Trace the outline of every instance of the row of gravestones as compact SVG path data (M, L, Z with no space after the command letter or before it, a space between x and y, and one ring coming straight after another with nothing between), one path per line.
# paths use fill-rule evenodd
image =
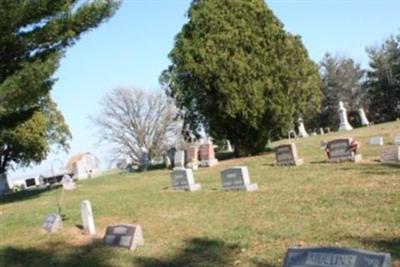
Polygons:
M369 139L370 146L371 145L380 145L380 146L384 145L384 141L382 136L375 136ZM396 135L394 139L394 144L396 145L400 145L400 135Z
M359 154L357 154L357 149L359 145L357 141L352 138L345 138L341 139L337 139L326 143L322 141L321 149L325 149L329 162L333 162L352 161L357 163L361 160L362 156ZM297 166L302 164L303 160L299 158L297 150L295 143L281 145L275 148L275 152L276 160L277 165L293 165ZM400 164L400 145L386 147L380 157L381 162L387 164Z
M180 150L175 152L174 159L174 169L178 169L188 167L195 169L200 165L202 167L211 167L217 164L218 160L215 157L214 148L212 142L209 142L202 144L199 146L191 145L186 151Z
M140 225L136 224L117 224L107 226L103 241L105 245L116 246L127 248L133 251L138 246L144 245L142 230ZM80 205L83 230L85 234L95 235L96 233L92 210L90 201L84 199ZM51 233L57 232L63 228L63 223L60 214L56 213L52 213L47 215L42 226L42 227L46 232Z

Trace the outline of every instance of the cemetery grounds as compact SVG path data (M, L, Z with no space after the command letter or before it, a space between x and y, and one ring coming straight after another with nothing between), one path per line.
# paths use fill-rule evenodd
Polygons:
M202 185L202 190L197 192L175 192L170 189L170 170L155 170L142 173L110 174L78 183L78 190L64 192L62 213L65 217L63 230L53 234L46 234L41 228L45 215L57 211L57 202L62 189L22 192L0 199L0 267L59 267L63 266L108 267L136 266L141 267L164 266L242 266L275 267L281 266L287 248L291 246L329 246L350 247L391 253L393 262L400 259L400 166L381 165L377 160L386 145L393 144L394 135L400 134L400 122L392 122L354 130L350 132L332 133L320 136L314 136L296 141L299 157L304 159L304 164L297 167L282 167L274 166L275 157L273 151L254 157L226 160L211 168L202 168L194 172L196 181ZM145 245L135 251L103 246L102 239L107 225L119 223L137 223L142 226ZM320 141L353 136L363 144L359 151L364 158L360 164L347 163L333 164L327 163L324 151L319 148ZM242 165L248 166L251 183L258 183L258 192L222 192L219 172L228 167ZM80 202L86 199L91 201L97 233L94 239L81 233ZM386 144L382 146L369 146L369 138L377 135L382 135ZM276 146L288 141L283 140L272 144Z

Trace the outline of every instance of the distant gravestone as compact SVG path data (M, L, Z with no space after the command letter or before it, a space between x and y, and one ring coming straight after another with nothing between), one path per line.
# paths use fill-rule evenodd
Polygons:
M176 170L172 171L171 176L171 182L172 188L176 190L197 191L201 189L201 185L200 184L196 184L194 180L193 171L190 169L183 169L181 170Z
M140 225L119 224L117 225L111 225L107 227L105 236L103 240L106 245L112 246L116 246L126 248L130 250L135 250L139 246L143 246L144 244L142 230Z
M64 190L72 190L76 188L75 182L73 180L69 175L64 175L62 178L61 182Z
M396 135L394 139L394 144L396 145L400 145L400 135Z
M392 146L384 149L384 150L380 157L380 161L385 164L400 164L400 146Z
M289 248L286 254L283 267L391 267L391 256L387 253L378 253L365 250L345 248L321 247L316 247L314 248Z
M198 147L193 145L194 146L190 146L186 151L186 160L188 163L193 162L197 162L198 160Z
M275 148L275 152L276 160L277 165L293 165L298 166L302 164L303 164L303 160L298 158L298 154L296 144L293 143L289 144L281 145Z
M200 145L200 159L201 163L200 163L202 167L211 167L217 164L218 162L218 161L215 157L214 149L213 144L211 141L208 141L207 143Z
M342 139L338 139L328 142L326 147L329 161L332 162L352 161L358 163L361 159L361 155L354 152L351 147L353 140L352 138L346 138Z
M240 167L233 167L225 170L221 172L221 175L223 190L239 190L254 191L258 189L258 185L255 183L251 184L249 174L247 167L243 166L238 166Z
M42 226L43 229L48 232L51 233L55 232L63 228L63 225L62 220L60 215L56 213L51 213L46 217Z
M90 201L89 200L85 200L81 202L80 206L82 223L83 227L84 233L92 235L96 234L95 227L92 210Z
M319 128L319 133L320 135L324 135L325 133L323 128Z
M381 136L375 136L371 138L370 139L369 141L370 145L377 145L382 146L384 144L383 139Z
M185 167L185 152L181 150L179 150L175 152L174 159L174 169L180 169Z

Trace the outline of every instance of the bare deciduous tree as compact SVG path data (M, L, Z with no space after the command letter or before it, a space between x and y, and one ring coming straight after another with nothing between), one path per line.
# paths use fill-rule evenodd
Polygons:
M115 88L104 96L101 102L101 111L94 117L89 118L92 122L99 130L99 139L100 143L106 143L112 145L111 154L111 160L115 161L122 158L130 158L133 163L139 163L143 147L148 151L150 160L161 158L162 154L167 150L169 146L173 145L180 139L182 124L178 119L178 111L174 104L172 99L168 98L163 92L146 92L142 90L130 88Z

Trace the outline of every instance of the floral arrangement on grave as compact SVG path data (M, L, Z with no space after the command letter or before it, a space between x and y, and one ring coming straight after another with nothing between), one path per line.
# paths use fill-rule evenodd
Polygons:
M200 166L200 161L199 163L198 159L192 159L191 161L186 164L187 169L188 168L195 169L195 170L198 169L199 164Z

